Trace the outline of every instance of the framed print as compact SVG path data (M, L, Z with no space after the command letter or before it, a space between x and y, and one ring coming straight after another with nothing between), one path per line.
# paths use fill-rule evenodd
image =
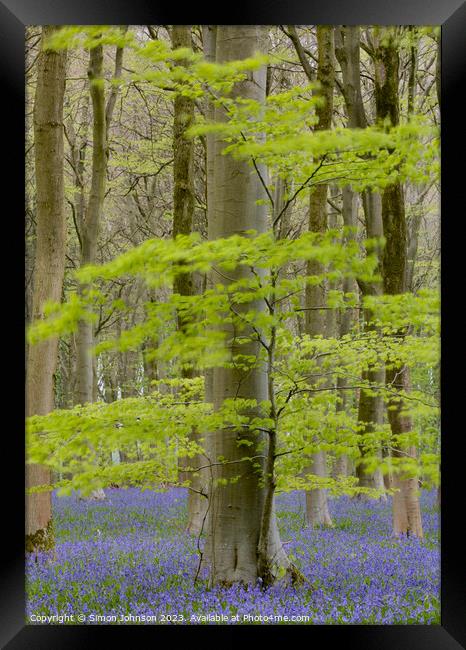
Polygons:
M462 449L460 380L452 379L462 347L459 252L463 181L464 119L460 93L466 81L466 8L457 0L442 3L400 2L256 3L219 12L198 6L173 10L140 1L119 4L2 0L0 10L5 148L7 245L19 247L5 264L5 340L8 397L4 410L12 421L5 428L4 554L1 641L8 650L107 644L109 635L128 635L128 643L158 642L160 631L177 642L239 643L244 634L309 633L309 643L334 642L370 648L466 648L464 565L462 545ZM24 253L26 338L16 305Z

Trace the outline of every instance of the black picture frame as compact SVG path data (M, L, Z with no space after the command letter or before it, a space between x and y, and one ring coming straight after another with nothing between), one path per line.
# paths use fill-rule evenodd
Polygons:
M462 237L458 234L463 220L466 138L464 106L460 93L466 85L466 4L458 0L313 0L264 0L247 3L233 2L220 13L219 8L193 3L186 6L143 0L0 0L0 39L1 105L5 112L3 124L4 199L12 198L9 209L3 201L4 251L13 252L13 261L4 267L3 302L9 316L1 319L5 329L2 353L12 354L6 363L8 380L3 411L12 420L4 427L2 475L4 479L1 518L3 522L2 549L0 643L9 650L46 650L111 646L110 637L133 647L141 647L143 634L150 643L161 643L162 632L178 644L197 644L207 632L211 644L235 645L243 639L272 637L279 642L289 642L296 632L303 633L305 645L340 644L346 648L455 650L466 646L466 578L462 533L464 512L461 480L464 474L464 437L455 420L460 423L463 386L453 375L462 346L463 320L456 311L462 307L460 288L462 278L460 269ZM441 377L442 429L441 548L441 625L371 626L336 625L330 626L179 626L162 628L158 626L25 626L24 553L24 443L22 414L24 410L24 333L22 305L24 238L23 217L24 191L24 29L26 25L65 24L181 24L385 24L442 25L441 81L442 175L441 207L442 217L442 370Z

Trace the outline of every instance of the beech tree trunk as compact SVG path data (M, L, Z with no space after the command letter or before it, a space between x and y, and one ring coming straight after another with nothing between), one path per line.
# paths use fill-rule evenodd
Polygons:
M79 225L81 244L81 266L94 263L96 259L97 241L105 196L107 161L107 133L105 109L105 90L101 82L103 78L103 45L91 48L88 73L93 112L92 176L90 194L84 216L84 221ZM77 364L76 373L77 377L75 399L75 404L84 404L93 400L93 365L90 350L93 344L93 324L83 320L78 323L77 348ZM81 284L79 292L84 293L88 288Z
M361 388L358 409L358 423L362 426L361 434L367 434L379 430L384 425L384 411L383 398L381 394L373 394ZM380 194L367 191L363 195L363 206L365 217L367 238L379 238L383 237L382 204ZM384 489L383 476L379 470L372 472L367 472L364 463L365 450L363 444L360 445L361 461L355 466L360 486L376 489ZM369 368L367 372L361 378L375 385L383 386L385 375L383 364ZM383 287L378 283L361 283L360 287L363 295L382 295ZM364 310L366 330L373 330L372 315L369 310ZM378 271L381 272L382 262L382 252L378 250L379 260ZM377 452L381 454L381 449ZM385 494L382 499L386 499Z
M97 245L103 210L105 196L108 158L108 132L112 117L118 91L118 84L113 86L106 105L105 100L105 91L103 83L104 59L103 45L98 45L90 50L88 74L93 113L92 170L90 193L82 221L77 223L81 246L81 266L96 262ZM93 389L94 379L92 356L90 352L94 342L93 324L83 320L78 323L75 404L82 404L93 401L94 393ZM114 78L116 81L121 75L123 60L123 47L116 47ZM85 294L87 287L81 284L78 291Z
M204 496L200 496L205 503L199 502L199 514L200 528L208 541L205 545L202 560L203 566L210 568L210 553L213 546L210 539L210 527L212 518L209 514L212 501L213 477L211 468L209 467L213 460L214 440L216 435L216 431L203 431L202 446L205 452L201 455L199 467L204 467L199 473L199 480L200 490ZM214 196L215 142L213 134L206 134L205 160L206 180L206 211L208 228L211 229L214 222ZM215 63L216 57L217 25L203 25L202 30L204 57L209 63ZM214 400L213 383L213 368L207 368L204 375L205 381L205 402L212 405ZM205 103L205 116L208 121L213 121L215 116L214 106L211 98L207 97ZM215 280L209 272L206 279L207 286L212 287Z
M35 163L37 214L36 247L32 304L32 320L44 318L43 309L44 302L50 300L61 302L65 263L66 237L66 224L64 215L63 136L63 103L66 75L66 51L45 50L45 42L57 28L50 26L43 26L34 109ZM28 348L26 387L26 415L45 415L54 408L54 375L57 363L58 341L56 337ZM26 498L26 551L31 552L50 549L53 544L51 500L51 491L29 494ZM50 485L50 470L40 465L32 464L26 466L26 488L43 485Z
M212 484L210 495L208 551L212 584L253 583L260 577L258 550L265 493L261 480L264 467L264 446L267 450L267 439L258 431L224 429L216 432L211 437L209 448L214 463L221 455L227 463L211 466ZM247 163L221 154L225 144L218 135L214 137L214 172L213 209L209 216L209 238L214 239L243 233L252 228L261 233L267 229L265 205L257 205L256 201L265 197L257 172ZM268 400L267 367L254 365L246 371L230 368L213 368L212 387L214 408L220 408L225 399L236 397L260 400ZM216 57L218 63L250 57L265 46L263 28L259 26L217 26ZM256 71L248 73L247 79L236 84L231 95L262 102L265 98L266 71L263 67ZM275 567L288 565L280 540L274 515L270 526L268 550L271 562ZM230 325L224 324L231 354L258 355L260 343L254 341L240 345L235 341L235 333ZM263 310L266 306L259 300L245 305L234 305L235 310ZM228 274L233 278L250 277L248 269L240 268ZM238 444L242 440L249 441L248 454L254 460L244 460L244 448ZM215 119L222 122L225 118L223 109L216 107ZM214 281L225 283L230 282L219 274ZM255 415L259 409L252 409L247 415ZM226 480L227 484L219 484L217 479ZM260 471L254 466L258 462ZM263 178L266 170L262 167Z
M358 423L363 427L362 434L369 434L375 432L383 425L384 417L384 403L382 394L373 395L368 393L369 392L361 388L358 409ZM364 460L366 452L364 444L360 444L361 460L356 467L356 473L360 487L384 490L385 486L382 473L378 469L374 472L368 472L365 467ZM383 386L385 378L385 371L383 367L376 369L371 369L363 373L362 378L372 384ZM376 454L381 457L381 449L378 449ZM386 500L386 495L382 495L381 499Z
M104 73L104 53L102 44L90 49L88 73L93 112L92 171L90 192L83 220L78 225L81 247L81 266L96 263L97 245L102 218L106 187L108 158L108 132L112 117L119 85L114 85L105 104ZM94 334L93 323L83 320L78 322L77 343L75 405L93 402L96 395L94 363L91 351L94 344ZM123 59L123 47L116 47L114 80L118 79L121 75ZM103 490L96 490L91 494L91 498L98 499L106 498ZM88 289L87 285L79 285L79 292L84 295Z
M333 97L335 78L334 51L334 28L327 26L317 26L318 61L317 78L321 85L321 94L325 100L325 104L316 108L318 119L315 130L331 129L333 108ZM326 334L326 316L325 311L316 308L325 306L326 300L325 285L323 281L318 285L307 285L305 298L306 304L306 333L312 337ZM323 233L327 231L327 200L328 184L320 184L311 190L310 197L309 222L309 231ZM327 495L324 489L313 489L306 492L306 507L307 521L310 526L322 525L329 526L333 525L328 508ZM310 466L304 473L324 477L327 473L325 451L320 451L313 455ZM312 260L308 264L307 275L320 275L325 271L322 264Z
M335 54L341 68L343 80L343 84L342 88L347 112L349 128L364 128L368 125L362 97L360 78L360 27L346 25L335 29Z
M342 188L342 206L343 226L354 228L357 226L357 220L358 198L356 193L352 191L348 185ZM358 320L356 311L349 308L341 310L338 323L339 335L341 338L351 332ZM337 390L338 400L336 408L337 412L346 412L350 407L352 398L348 391L341 389L346 383L345 377L337 377ZM345 477L350 475L350 460L346 454L336 457L332 475L336 478L340 476ZM345 294L349 293L353 293L357 294L358 290L357 284L355 280L351 278L344 278L342 290ZM356 237L356 233L350 233L346 239L348 241Z
M194 139L186 137L186 131L192 126L194 119L194 101L190 98L177 93L174 103L174 134L173 139L174 161L174 204L173 237L181 234L188 235L192 233L195 203L194 182ZM179 481L189 480L188 499L188 520L187 529L190 534L199 535L203 526L206 504L206 498L202 496L200 474L183 471L187 467L198 467L203 464L201 456L197 455L187 461L183 458L179 459ZM173 25L171 35L173 48L192 48L191 25ZM174 292L184 296L191 296L195 294L195 281L193 274L186 273L176 276L174 283ZM192 378L195 374L192 369L183 368L181 372L183 378ZM190 439L195 442L199 442L201 435L194 427L190 434ZM183 331L187 324L178 314L177 323L178 329Z
M366 128L368 123L362 97L360 75L360 27L346 25L335 29L335 54L341 68L343 81L342 87L348 119L348 128ZM383 401L381 395L374 395L361 388L358 409L358 421L362 428L362 435L377 430L383 425L384 417ZM383 230L380 194L365 190L362 195L362 199L366 228L366 234L368 238L379 238L383 236ZM361 461L355 465L360 487L384 489L383 477L380 471L372 472L367 472L364 464L365 448L360 444ZM370 368L363 378L373 383L383 384L384 378L383 368ZM362 295L379 295L383 292L381 285L374 283L359 283ZM370 314L366 312L366 327L370 327ZM351 192L350 188L345 188L346 192Z
M393 486L396 490L393 499L393 535L402 535L423 537L423 529L419 498L418 478L406 476L396 471L393 477ZM409 433L412 429L411 416L402 413L406 405L401 401L388 400L388 416L393 436ZM390 387L406 392L410 392L410 379L408 367L386 369L386 380ZM394 443L393 458L400 458L408 456L416 458L417 451L414 445L404 446Z
M383 271L384 292L392 296L406 292L407 238L407 233L403 186L398 182L389 186L384 190L382 198L382 214L384 235L386 242L384 250L382 267ZM382 31L375 54L375 89L377 118L383 120L388 117L393 125L399 124L399 54L394 28L388 28ZM404 534L422 537L423 533L417 477L411 477L398 472L394 475L394 487L398 489L393 501L393 527L395 535ZM406 456L416 458L416 448L412 444L407 447L398 444L396 435L409 433L412 429L411 417L403 412L407 405L401 400L388 400L388 416L394 441L393 457ZM396 364L386 368L386 384L392 388L408 392L410 388L410 376L408 367Z

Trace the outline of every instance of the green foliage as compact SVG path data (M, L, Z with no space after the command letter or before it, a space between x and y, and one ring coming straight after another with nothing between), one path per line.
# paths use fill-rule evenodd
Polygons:
M376 283L377 252L383 241L360 242L346 229L321 234L307 233L293 239L275 239L273 232L258 234L252 231L213 241L203 241L199 234L168 239L154 238L103 265L82 267L72 279L89 288L81 293L71 293L63 305L45 305L44 316L27 331L30 345L52 336L67 336L75 331L79 321L128 313L127 304L107 289L111 282L141 280L151 289L165 289L166 298L145 303L145 321L122 331L118 338L102 337L94 353L143 349L147 360L170 361L172 374L189 368L201 371L220 366L244 371L267 364L273 392L263 403L241 399L227 400L216 410L204 403L202 379L165 381L149 395L104 404L99 402L28 419L28 461L47 465L62 477L58 483L64 491L78 488L84 492L109 484L153 486L178 482L177 458L193 459L202 449L202 435L228 427L263 436L277 433L276 469L278 490L325 488L336 494L361 492L352 479L324 479L303 473L311 454L322 449L364 463L367 470L400 471L421 477L428 484L438 483L438 392L435 386L439 357L439 296L433 290L398 296L366 296L360 306L358 294L329 289L324 309L357 309L371 319L371 328L353 330L339 339L295 335L293 325L301 316L306 287L350 278ZM234 84L249 77L271 59L262 55L222 64L206 62L201 55L185 48L174 50L164 40L137 41L134 31L102 26L70 26L55 33L47 46L55 49L106 46L126 47L135 66L118 84L142 84L155 96L166 91L212 102L227 119L210 125L200 118L189 134L200 138L211 132L225 144L223 154L269 167L269 178L289 180L285 203L295 200L303 189L325 183L357 190L381 190L395 182L423 183L439 177L439 135L421 115L392 128L387 122L363 129L336 128L328 131L312 131L321 99L316 83L269 95L264 104L232 94ZM352 398L360 390L382 395L391 408L398 403L414 422L413 431L393 437L387 424L366 433L358 422L355 408L338 409L341 398L335 388L339 378ZM170 174L171 143L164 136L157 142L137 139L121 152L112 152L110 167L137 175ZM410 394L361 379L361 373L371 368L404 365L412 369L414 384ZM200 296L182 296L173 292L175 277L189 272L208 277L207 288ZM380 444L388 448L413 444L420 448L420 459L379 457ZM432 28L399 31L400 47L409 48L420 38L437 36ZM113 466L109 457L118 448L129 461ZM322 272L306 276L309 262L318 262ZM245 437L239 439L246 459L252 442ZM202 433L199 444L188 440L193 427ZM186 325L181 329L174 327L178 316ZM264 181L271 198L273 183ZM121 181L115 178L112 189L118 189Z
M304 292L307 283L331 278L360 277L372 280L376 261L372 253L361 259L357 242L343 244L335 232L319 235L308 233L294 240L275 240L271 234L249 234L205 242L197 236L179 236L176 241L155 238L102 266L87 266L78 272L79 279L91 287L86 295L73 295L69 304L48 309L48 318L32 326L29 335L33 343L49 335L67 334L84 314L90 319L94 310L106 307L105 283L120 277L141 276L148 285L171 285L177 274L196 271L210 274L210 285L203 294L190 297L170 292L166 300L146 304L147 320L98 345L96 352L112 348L126 350L151 345L156 335L164 333L162 342L148 353L157 359L170 359L176 366L201 368L224 367L248 368L265 365L274 340L274 360L270 370L274 393L274 413L269 399L262 402L237 398L225 401L217 411L203 401L202 379L165 381L171 392L165 393L159 384L151 395L57 411L28 419L28 461L46 464L60 474L71 472L73 479L58 483L64 489L78 488L84 492L113 483L129 485L154 485L177 482L177 457L192 458L203 449L188 439L194 426L201 434L231 428L261 435L277 432L277 477L279 490L326 488L336 494L353 494L362 490L349 480L302 476L310 455L322 449L349 456L357 462L363 449L367 470L397 471L424 476L429 483L436 483L437 449L432 433L426 436L422 426L437 416L437 401L416 389L407 394L360 379L362 371L380 364L405 364L411 367L434 367L438 362L438 295L426 291L413 295L370 297L364 301L378 330L353 331L339 339L293 335L286 323L297 315L299 302L284 308L283 302ZM363 433L353 409L337 411L338 394L335 389L337 378L344 378L345 388L353 393L362 388L382 394L387 401L403 400L403 407L417 421L415 431L394 438L386 426L377 432ZM377 450L381 445L422 445L423 451L419 462L407 457L380 459ZM317 259L325 269L320 276L288 275L283 270L291 261L304 263ZM133 462L111 466L109 457L115 448L124 451L130 459L136 443L139 452ZM188 324L181 330L166 331L166 322L180 313ZM344 295L334 290L329 297L332 309L347 305ZM248 458L249 439L243 438L244 458ZM112 309L125 309L125 305L112 301Z
M254 100L216 96L216 102L227 112L228 120L209 124L201 120L189 130L192 136L214 132L226 143L223 153L269 166L270 178L280 177L306 187L329 182L338 186L349 185L358 192L368 188L381 190L396 182L423 183L439 177L439 133L423 116L413 116L409 122L392 127L387 123L361 129L338 128L312 132L311 128L316 122L315 109L320 100L312 84L269 96L264 105Z
M64 26L52 34L45 44L45 48L54 50L80 48L82 47L91 49L100 45L111 45L119 47L124 47L135 46L136 43L133 32L129 31L124 32L121 28L112 26Z
M102 299L101 294L97 292L89 291L84 295L80 296L76 293L70 293L67 302L63 304L48 302L43 306L44 316L43 320L36 321L28 331L28 342L33 345L52 336L70 334L76 330L77 324L80 320L86 320L94 323L96 319L96 314L89 310L89 306L101 303Z
M322 102L317 82L269 95L264 103L231 95L234 84L245 79L254 71L269 63L272 58L261 54L241 60L219 64L205 61L201 55L185 48L173 50L166 40L151 40L140 44L132 31L122 32L119 28L98 26L63 28L53 35L49 45L56 48L94 47L99 44L126 47L136 58L140 71L130 73L117 83L148 83L151 87L174 91L194 99L206 98L222 109L229 119L209 124L202 117L190 130L192 137L216 132L225 144L224 153L268 166L273 179L277 174L297 184L309 186L328 181L341 186L350 184L358 192L366 188L381 189L394 182L426 182L439 175L439 132L422 116L411 116L409 121L393 128L384 124L362 129L337 128L326 131L311 131L317 120L315 110ZM403 39L419 38L418 33L405 31ZM151 164L140 160L141 170Z
M86 284L101 282L100 289L95 285L82 295L74 294L63 307L57 305L50 309L50 317L31 326L28 336L31 343L54 334L69 334L83 317L90 319L96 309L124 309L124 304L113 301L110 306L105 304L106 298L102 284L117 278L134 276L143 278L149 286L172 286L175 275L183 273L211 273L215 279L202 295L182 296L172 293L165 302L151 302L146 305L147 321L121 333L120 339L103 341L97 348L97 352L113 348L122 350L135 349L144 343L149 347L155 335L165 331L167 321L178 313L189 323L183 332L176 330L166 335L158 348L152 351L153 358L174 359L202 368L227 362L225 342L229 334L228 325L234 327L239 345L255 340L268 340L272 330L296 315L296 309L280 310L279 306L288 297L304 291L308 282L319 282L326 277L333 278L356 277L371 279L377 261L372 253L360 258L358 244L352 240L343 247L336 239L336 232L330 231L324 235L307 233L294 240L275 241L272 234L239 236L203 242L198 235L180 236L175 241L160 239L149 240L105 265L84 267L77 272L77 280ZM306 263L312 259L329 267L321 276L303 276L287 277L279 271L290 261ZM245 362L244 354L237 357L234 362ZM225 277L237 271L236 277L226 281ZM241 306L255 303L245 311ZM337 292L330 297L334 304Z

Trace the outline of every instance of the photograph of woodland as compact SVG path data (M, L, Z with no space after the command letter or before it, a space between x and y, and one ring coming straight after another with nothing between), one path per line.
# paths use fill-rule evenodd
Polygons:
M245 25L29 26L25 31L26 111L26 586L27 624L440 624L440 288L440 30L437 26Z

